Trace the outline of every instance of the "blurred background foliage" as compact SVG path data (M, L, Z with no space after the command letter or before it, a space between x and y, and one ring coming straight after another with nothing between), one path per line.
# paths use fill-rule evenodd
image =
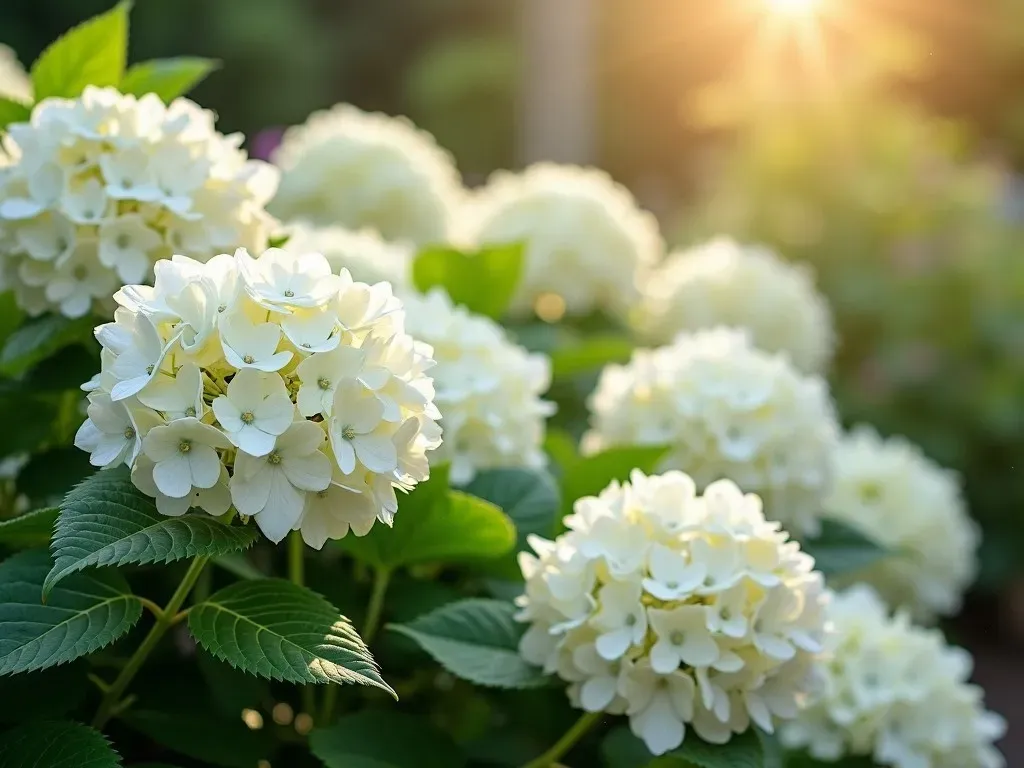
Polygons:
M982 584L999 586L1020 571L1024 552L1024 267L1019 227L1024 205L1016 175L1024 161L1024 0L823 0L814 27L779 28L765 12L766 0L593 0L595 31L591 81L596 94L598 150L592 162L607 169L659 215L671 245L687 245L720 232L770 245L789 258L811 262L835 309L842 342L831 377L845 420L874 422L884 433L906 433L936 459L963 472L973 511L987 529ZM522 0L137 0L133 18L132 60L189 53L220 58L225 68L200 86L193 97L219 111L222 129L258 137L338 101L411 117L453 152L469 183L477 183L493 169L522 165L518 116L522 108ZM39 0L0 4L0 37L26 62L69 25L109 6L109 0Z

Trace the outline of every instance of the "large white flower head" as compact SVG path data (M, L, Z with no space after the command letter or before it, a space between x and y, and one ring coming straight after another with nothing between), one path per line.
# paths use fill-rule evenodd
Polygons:
M673 344L655 350L637 350L628 364L606 366L589 402L592 430L584 436L583 447L587 452L628 445L670 445L661 468L687 470L702 488L723 477L763 497L767 515L795 534L815 534L819 527L821 503L831 481L833 456L838 434L837 417L825 382L819 376L800 374L785 357L754 348L742 331L715 329L680 335Z
M870 427L860 426L843 437L837 450L835 481L823 507L826 515L854 526L891 549L892 554L855 574L856 580L870 583L891 607L905 607L916 619L926 621L958 611L963 593L972 582L977 569L976 554L981 532L969 515L956 474L933 463L915 445L899 437L883 439Z
M407 240L420 245L448 240L454 210L460 204L463 193L461 180L451 155L437 145L433 137L404 118L364 112L350 104L337 104L329 110L314 112L303 125L289 128L271 159L282 169L282 181L271 209L283 219L306 219L318 225L341 225L355 229L373 227L389 240Z
M748 330L755 345L770 352L785 352L801 371L822 372L828 367L834 344L832 320L827 302L815 288L812 275L806 266L787 263L766 248L740 245L729 239L719 238L692 249L674 252L650 274L644 289L644 302L641 322L646 332L659 342L668 342L680 332L690 332L717 326L739 327Z
M866 585L859 585L833 597L828 612L832 625L810 705L780 730L783 743L792 748L803 748L818 759L834 761L846 755L872 756L876 764L896 768L1001 768L1006 762L992 744L1005 733L1005 723L999 715L984 710L982 689L968 683L972 665L971 656L964 650L947 645L940 631L915 627L904 613L890 617L882 600Z
M545 419L554 412L554 405L540 398L550 385L550 363L545 355L532 354L510 341L502 327L487 317L472 314L463 307L454 305L446 293L438 287L424 296L405 296L406 320L409 330L433 347L437 367L431 371L436 389L435 399L444 416L445 441L442 447L432 455L432 459L451 462L452 480L457 483L469 482L479 469L514 466L541 467L546 463L542 447L545 431Z
M351 230L337 226L319 227L300 221L287 224L289 236L287 246L290 251L323 253L334 272L347 268L355 280L372 284L383 281L390 283L395 294L402 294L411 289L411 268L415 253L412 244L386 241L376 230L369 228Z
M475 196L465 215L463 237L479 245L525 242L526 267L509 311L521 316L529 313L548 296L558 296L569 315L585 315L600 308L618 316L625 313L639 301L641 276L663 256L664 245L654 215L639 208L631 193L599 169L539 163L518 174L499 170Z
M813 560L774 523L765 521L758 496L743 493L729 480L716 481L698 497L694 481L682 471L647 477L635 470L627 484L613 483L598 496L579 499L565 522L569 530L554 541L530 537L535 554L520 553L520 563L526 582L525 594L517 599L519 620L531 623L519 646L525 659L567 680L572 703L581 709L629 715L631 730L657 755L680 746L688 724L706 741L721 744L755 724L770 733L777 722L795 716L824 637L826 597L821 574L813 570Z
M0 44L0 96L23 102L31 102L33 90L29 75L19 61L15 52L8 46Z
M137 487L155 498L160 513L179 516L193 506L219 516L233 506L240 514L252 517L270 540L278 542L291 530L299 530L308 545L320 548L328 538L367 534L376 519L390 525L397 508L395 488L408 490L429 475L426 452L441 444L432 381L424 372L433 364L429 347L406 335L401 305L385 282L371 286L353 281L346 270L333 274L324 256L270 249L254 260L243 248L232 255L220 254L205 264L180 256L156 263L155 287L132 285L117 291L114 321L95 329L102 348L102 371L84 387L89 391L88 417L76 436L76 445L90 452L92 464L106 468L127 464Z
M240 148L241 135L223 136L215 131L213 114L182 98L166 106L153 93L137 99L113 89L87 86L79 99L46 98L33 109L30 122L8 125L4 146L13 161L0 170L0 285L13 289L19 304L32 315L51 310L75 318L105 305L118 286L149 280L155 261L182 252L202 261L229 247L264 248L272 220L263 208L275 190L278 172L268 164L249 160Z

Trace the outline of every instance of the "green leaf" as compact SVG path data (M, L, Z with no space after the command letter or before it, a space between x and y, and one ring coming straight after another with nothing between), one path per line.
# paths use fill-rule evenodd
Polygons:
M0 543L12 549L23 549L48 546L59 511L55 508L45 508L26 513L11 519L0 522Z
M267 678L295 683L356 683L378 687L394 695L393 691L380 677L378 668L369 651L349 621L326 600L312 591L281 579L269 578L260 580L238 582L220 591L191 609L188 618L189 629L199 645L216 657L248 673Z
M262 760L270 760L273 756L275 745L271 734L266 731L253 731L247 728L238 716L228 719L220 719L206 712L156 711L141 711L131 710L121 717L128 726L148 737L153 741L178 753L209 764L229 768L254 768Z
M81 724L67 721L33 722L0 735L0 764L5 768L117 768L122 765L122 760L99 731Z
M476 252L465 252L447 246L430 246L420 251L413 264L413 280L417 289L424 292L436 286L442 287L456 304L461 304L471 311L497 319L505 312L514 294L522 273L524 261L524 246L520 242L486 247Z
M119 85L125 72L128 38L128 16L131 3L124 0L109 11L91 18L73 28L46 48L31 67L31 78L36 102L49 97L77 98L88 84L100 87Z
M631 470L638 469L647 474L653 473L667 450L667 446L627 446L611 448L596 454L580 458L562 469L563 514L571 513L574 502L582 497L596 495L614 480L621 482L628 481Z
M31 113L31 106L6 96L0 96L0 131L4 130L9 125L13 123L26 122L29 120Z
M465 490L471 494L495 504L509 516L515 525L517 536L514 552L528 549L527 536L533 534L548 538L553 537L560 506L559 490L553 478L545 471L520 468L486 470L478 473ZM496 564L501 573L510 578L520 578L520 573L514 555Z
M411 638L452 674L480 685L504 688L530 688L544 686L549 681L539 668L529 665L519 654L518 645L526 627L514 620L515 606L502 601L474 598L447 605L407 624L389 625L390 628Z
M851 574L891 555L891 551L871 539L866 535L850 525L826 518L821 521L822 525L820 534L814 538L804 539L801 543L803 550L815 558L816 566L826 577Z
M419 562L451 562L479 560L499 557L511 551L515 544L516 532L513 522L495 505L465 493L450 491L438 497L432 494L424 498L417 496L422 490L418 489L402 500L392 528L377 523L365 537L347 536L339 541L339 546L357 558L378 568L391 569Z
M221 66L218 60L196 57L177 57L142 62L129 67L120 86L121 92L141 97L149 93L154 93L167 104L190 90Z
M15 331L8 337L0 353L0 373L10 376L18 375L67 346L78 343L91 342L94 325L93 319L89 317L70 319L58 314L47 314L35 319L30 320Z
M608 364L628 362L634 350L633 344L628 338L610 334L604 334L585 338L577 343L558 348L551 353L552 377L556 379L565 379L579 374L601 369Z
M140 618L143 606L132 593L123 577L115 571L96 571L85 574L76 574L50 593L47 602L43 604L42 585L52 562L45 550L30 550L15 555L0 564L0 675L34 671L65 663L110 644L130 630Z
M342 717L333 727L314 730L310 737L310 750L329 768L435 768L461 768L466 762L466 758L448 735L436 728L424 717L399 712L365 711Z
M167 517L158 512L153 500L134 487L125 469L98 471L71 491L64 500L51 547L56 563L44 586L46 593L68 575L88 567L167 562L199 556L213 556L247 549L259 536L254 526L229 526L204 513L187 514L180 517Z

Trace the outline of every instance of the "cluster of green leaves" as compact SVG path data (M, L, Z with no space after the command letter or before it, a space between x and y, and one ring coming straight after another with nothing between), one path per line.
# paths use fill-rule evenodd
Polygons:
M130 0L123 0L111 10L81 23L45 49L31 66L30 74L35 104L49 97L76 98L89 85L100 87L113 86L125 93L141 96L151 92L168 102L190 90L218 66L215 60L193 57L153 60L127 66ZM0 95L0 131L9 124L28 120L33 104Z

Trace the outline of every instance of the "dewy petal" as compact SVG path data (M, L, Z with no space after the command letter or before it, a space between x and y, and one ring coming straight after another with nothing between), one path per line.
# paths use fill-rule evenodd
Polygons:
M236 471L230 481L230 489L232 501L239 513L250 516L257 514L266 506L270 492L272 471L262 469L249 476L245 476L239 471L238 459L236 459ZM262 467L266 467L266 461L258 461Z
M603 658L609 661L614 661L621 658L629 649L632 644L632 629L626 625L613 631L601 635L596 639L595 644L598 654Z
M658 756L677 748L682 744L686 729L673 708L667 692L659 691L652 699L648 707L641 712L630 716L630 727L633 733L643 740L648 749L653 755Z
M266 537L275 543L279 543L295 526L301 516L305 501L305 494L294 487L282 471L268 469L269 483L269 494L264 508L255 515L255 520Z
M354 471L356 464L356 456L355 451L351 443L339 437L335 440L335 431L332 427L332 439L331 443L338 467L345 474L350 474Z
M294 406L286 394L278 393L268 397L256 407L254 415L256 424L259 429L273 435L281 435L287 430L294 420Z
M192 486L203 489L212 487L219 479L221 465L219 456L213 448L203 445L194 444L188 454L188 461L190 466Z
M318 424L307 421L299 421L294 423L278 438L277 447L283 454L299 456L304 456L310 454L319 449L325 439L325 435L322 429Z
M253 426L244 426L233 436L237 446L247 454L256 457L264 457L274 449L277 437Z
M324 453L318 451L310 455L302 457L285 456L282 460L281 467L290 482L299 489L310 491L318 491L325 490L330 485L332 470L330 461Z
M673 672L678 668L680 661L679 653L675 646L667 640L661 639L655 643L650 652L650 660L652 669L659 674L668 674Z
M611 703L616 694L617 685L615 677L605 676L592 678L585 681L580 689L580 703L584 710L591 712L601 712Z

